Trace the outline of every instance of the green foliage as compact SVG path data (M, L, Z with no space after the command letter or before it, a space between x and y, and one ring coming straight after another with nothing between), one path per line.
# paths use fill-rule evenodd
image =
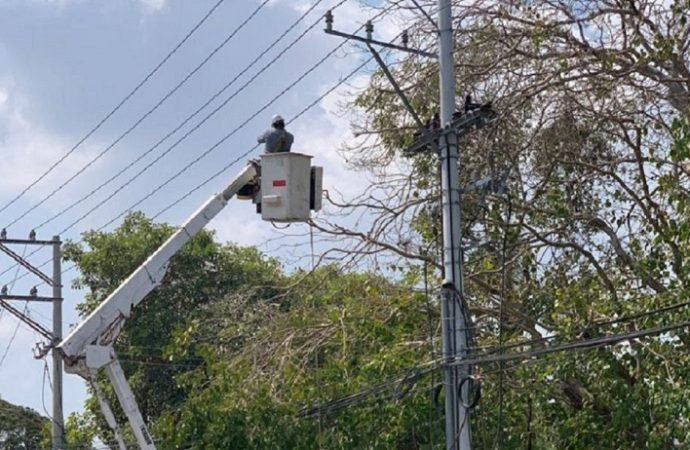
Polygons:
M4 400L0 399L0 450L46 450L50 447L44 444L43 439L44 428L49 425L49 421L31 409L14 405Z
M303 273L294 274L285 281L293 287L282 298L289 306L257 306L261 311L251 322L252 337L247 337L246 321L238 321L231 302L214 305L222 308L209 315L220 319L211 327L195 327L193 341L206 342L215 338L217 342L200 352L206 361L205 369L184 377L181 381L190 391L190 397L184 408L169 413L158 426L157 434L163 438L162 449L190 444L193 449L227 448L250 449L308 449L317 447L343 449L429 448L429 414L432 418L431 432L440 443L441 428L438 412L431 403L427 389L415 390L397 399L395 387L358 405L342 409L308 408L367 388L391 377L406 375L405 369L429 358L423 298L406 288L369 274L346 274L327 266L307 276ZM244 343L240 346L230 345L239 340ZM200 320L208 325L208 317Z
M163 283L132 316L116 346L144 416L149 418L160 448L306 449L315 447L349 449L430 448L430 438L441 443L442 425L437 407L430 401L429 379L393 384L380 394L353 408L309 408L373 386L392 377L410 377L407 368L430 359L425 299L410 288L368 273L344 273L333 267L323 267L312 273L298 272L286 277L275 263L252 249L218 245L209 233L201 233L174 259ZM78 264L82 274L76 285L89 288L84 312L101 301L170 234L171 229L135 214L128 217L120 228L110 233L85 233L85 247L68 244L66 256ZM88 443L96 431L105 442L112 439L91 399L91 417L69 417L70 440ZM107 382L101 387L116 404Z
M254 250L216 243L211 233L201 232L185 246L172 261L163 283L132 314L115 346L117 352L137 398L143 415L155 420L166 407L175 407L184 403L187 394L175 383L175 376L188 372L204 362L189 351L190 356L177 360L171 365L168 354L184 354L185 350L170 345L176 332L184 330L201 307L220 301L229 293L254 288L259 292L270 292L276 282L275 275L279 274L277 264ZM84 245L65 244L65 258L76 263L81 274L75 281L75 287L88 289L80 311L85 314L102 301L173 232L171 227L154 223L140 214L135 213L126 217L122 225L113 232L88 232L83 235ZM89 407L98 424L101 437L109 441L111 437L94 401L89 401ZM112 404L117 404L108 382L102 385ZM116 414L123 423L124 417L116 408Z
M65 430L68 449L83 450L94 450L93 442L97 436L98 430L96 425L93 421L92 418L84 414L72 413L67 418L65 422Z

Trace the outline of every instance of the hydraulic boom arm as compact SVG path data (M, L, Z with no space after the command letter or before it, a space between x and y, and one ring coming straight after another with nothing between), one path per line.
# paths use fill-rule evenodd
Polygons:
M137 305L143 301L148 294L160 284L167 270L171 258L224 208L229 200L246 184L256 176L256 170L253 164L248 164L227 187L224 191L213 196L202 206L156 251L140 266L82 322L58 345L57 350L62 355L65 365L66 371L79 374L89 381L97 369L104 367L141 448L147 450L155 450L155 446L111 346L120 332L125 321ZM124 443L119 439L120 448L124 449ZM108 416L109 410L106 404L104 410ZM102 408L104 400L100 398Z

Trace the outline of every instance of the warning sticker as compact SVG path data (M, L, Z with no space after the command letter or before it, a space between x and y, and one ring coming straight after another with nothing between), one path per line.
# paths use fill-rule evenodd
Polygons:
M281 180L273 180L273 187L286 187L287 183L287 181L283 179Z

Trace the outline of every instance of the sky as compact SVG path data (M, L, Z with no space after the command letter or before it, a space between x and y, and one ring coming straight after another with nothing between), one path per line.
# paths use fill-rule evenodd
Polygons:
M347 44L269 106L261 109L343 41L323 33L322 14L340 1L324 0L294 29L205 109L159 145L154 146L236 76L317 0L271 0L172 95L119 141L120 137L160 101L226 39L264 0L226 0L134 95L52 171L7 208L3 208L86 136L184 37L219 0L143 0L111 1L81 0L0 0L0 210L0 227L7 227L9 237L25 238L34 227L40 240L60 233L62 239L79 240L80 233L106 225L198 157L202 159L135 207L152 216L238 157L238 163L157 218L178 225L243 166L243 160L259 155L259 149L242 158L255 144L257 135L266 128L273 113L290 119L362 63L364 53ZM325 169L324 187L352 196L368 182L365 175L348 170L337 150L341 143L353 140L348 117L340 108L346 92L366 85L371 66L366 67L288 127L296 135L293 150L309 154ZM47 414L51 409L50 387L44 378L45 361L33 359L32 349L41 338L6 312L0 312L0 398ZM282 257L281 245L267 244L279 232L260 219L249 202L232 202L210 225L220 241L259 246L271 256ZM347 0L334 11L337 30L353 31L375 13L353 0ZM36 282L21 270L11 269L12 261L0 253L0 285L7 285L12 293L25 295ZM80 377L64 375L64 413L82 410L87 391ZM76 271L64 273L64 333L79 320L74 309L85 293L69 287ZM397 21L386 15L376 27L376 37L385 41L398 34ZM48 328L51 321L51 306L33 304L29 305L28 315ZM59 213L138 159L142 158L91 197L56 217ZM179 139L229 96L234 98L174 147ZM48 248L28 258L36 266L51 257ZM285 48L314 22L320 22L290 49ZM13 250L26 256L34 249L15 246ZM50 295L49 287L41 285L38 294ZM304 225L294 225L295 235L305 231ZM148 164L153 164L139 176L134 176ZM104 228L111 229L120 222L116 220ZM276 56L277 61L261 71ZM232 132L220 145L214 145Z

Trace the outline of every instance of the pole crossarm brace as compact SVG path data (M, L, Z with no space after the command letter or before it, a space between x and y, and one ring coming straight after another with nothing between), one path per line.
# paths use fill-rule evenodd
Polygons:
M16 317L27 325L35 331L39 333L53 344L54 342L54 335L40 324L16 308L0 298L0 305L10 313Z
M414 49L407 47L408 36L406 30L403 34L403 42L405 45L401 46L381 41L376 40L371 37L374 29L372 22L367 22L365 29L367 34L366 38L355 35L333 30L332 26L334 20L332 12L330 10L325 14L326 26L325 33L349 39L360 41L365 43L397 94L400 98L405 108L410 114L423 135L429 137L424 124L414 109L411 103L397 82L383 59L373 45L378 45L383 47L412 53L432 58L439 58L436 54Z
M419 3L417 0L411 0L412 2L423 15L425 16L436 31L438 33L439 30L436 22L429 14Z
M413 108L409 100L400 87L378 52L374 49L370 43L367 43L367 46L386 76L396 92L401 99L405 107L412 116L415 122L420 129L424 128L424 124L419 117Z
M60 298L48 297L29 295L0 295L0 300L10 301L45 302L61 301L64 299Z
M13 259L19 264L24 267L43 281L50 286L54 285L53 279L45 274L43 272L36 268L25 260L18 254L13 251L6 246L0 242L0 250L9 256Z

